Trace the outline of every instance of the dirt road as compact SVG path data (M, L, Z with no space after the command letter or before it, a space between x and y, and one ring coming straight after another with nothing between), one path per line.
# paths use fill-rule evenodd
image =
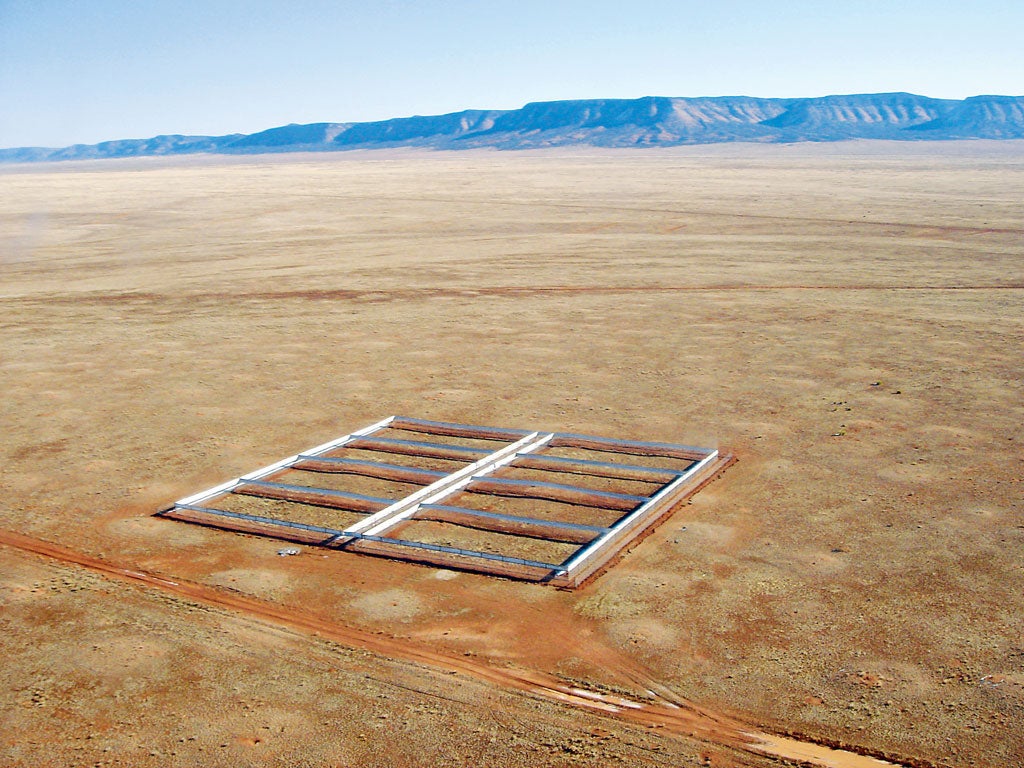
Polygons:
M195 583L112 563L44 541L0 529L0 544L85 568L111 578L126 580L148 588L161 590L200 603L244 614L260 621L306 634L333 640L344 645L469 676L508 690L519 691L570 706L598 712L653 728L663 728L665 733L828 768L871 768L899 764L844 750L761 732L734 719L720 715L684 701L669 701L651 690L649 700L643 702L570 686L544 673L499 668L470 659L430 651L399 640L346 627L301 610L287 608Z

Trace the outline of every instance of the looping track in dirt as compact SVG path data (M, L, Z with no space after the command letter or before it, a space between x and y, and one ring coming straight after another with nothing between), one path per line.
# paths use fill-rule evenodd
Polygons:
M896 764L913 765L913 762L895 763L850 751L762 732L733 719L680 700L671 701L648 690L650 699L642 702L567 685L556 678L538 672L498 668L475 660L430 651L399 640L346 627L304 611L285 608L242 595L191 582L115 564L47 542L0 529L0 544L84 568L111 578L124 580L204 604L246 615L256 620L306 634L332 640L347 646L468 676L506 690L517 691L569 706L596 712L633 723L662 729L666 735L696 739L758 754L830 768L873 768Z

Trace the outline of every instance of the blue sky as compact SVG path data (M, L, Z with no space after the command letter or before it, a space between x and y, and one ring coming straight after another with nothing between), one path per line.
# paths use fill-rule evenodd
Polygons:
M900 91L953 99L983 93L1024 94L1024 1L976 0L972 3L910 0L858 0L768 3L743 0L516 1L396 0L266 2L262 0L0 0L0 146L59 146L170 133L201 134L247 133L291 122L357 121L476 108L516 108L529 101L601 97L752 95L793 96Z

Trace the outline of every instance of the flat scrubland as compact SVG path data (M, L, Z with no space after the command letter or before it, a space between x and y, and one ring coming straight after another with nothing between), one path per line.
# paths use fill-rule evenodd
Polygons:
M760 727L940 765L1013 767L1024 763L1024 304L1024 143L977 143L695 147L669 150L438 153L398 152L124 161L9 167L0 172L0 526L113 563L315 614L334 624L495 668L553 674L575 685L634 696L649 688ZM712 741L686 739L301 632L2 546L0 559L0 765L768 765L772 762ZM575 592L307 547L296 557L277 557L281 542L152 517L169 502L391 415L720 446L740 460L595 582Z

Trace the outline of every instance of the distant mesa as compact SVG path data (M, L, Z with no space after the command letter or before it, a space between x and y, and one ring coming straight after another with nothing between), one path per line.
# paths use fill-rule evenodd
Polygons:
M960 139L973 138L996 139L1024 139L1024 97L984 95L967 98L960 102L955 102L953 107L944 114L932 121L915 126L915 130L923 137Z
M777 129L789 135L792 140L825 141L860 138L895 139L907 138L906 129L927 124L947 115L960 102L930 98L904 93L895 94L835 96L811 99L802 99L793 104L783 113L763 123L765 127Z
M337 123L317 123L305 125L292 124L269 129L264 131L241 137L231 143L232 149L236 151L270 149L281 147L318 147L330 142L341 132L348 128L351 124Z
M829 142L859 139L899 140L1024 139L1024 96L979 95L962 100L937 99L906 93L884 93L784 99L741 97L647 97L636 99L600 99L530 103L517 110L471 110L435 116L417 116L362 123L319 123L276 127L250 135L204 136L163 135L147 139L114 141L61 148L26 147L0 150L0 162L27 162L195 154L231 154L413 147L447 150L489 147L507 150L573 146L622 147L691 145L742 141L766 143Z

